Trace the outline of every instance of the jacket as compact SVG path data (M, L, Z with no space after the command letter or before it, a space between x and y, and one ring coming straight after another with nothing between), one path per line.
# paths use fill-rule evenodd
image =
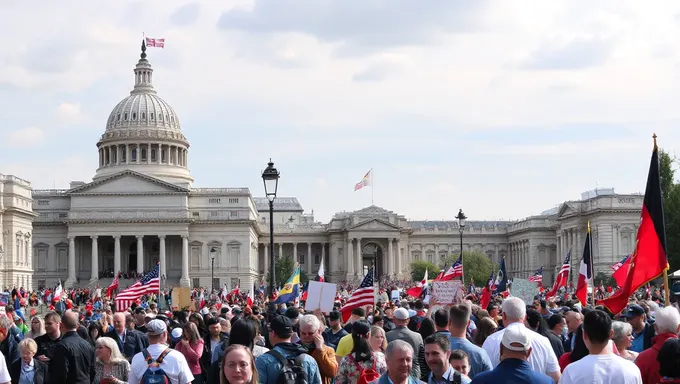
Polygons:
M337 346L341 338L347 335L348 333L347 331L341 328L339 332L333 333L333 331L329 326L322 334L325 344L331 347L335 350L337 349Z
M288 342L284 342L276 345L273 349L277 351L287 358L291 358L296 357L301 354L304 354L303 366L307 373L307 384L321 384L321 377L318 365L313 357L307 354L307 350L302 346ZM282 370L282 365L276 357L270 352L269 352L258 357L255 362L259 377L259 384L276 384L279 375Z
M18 347L18 343L14 337L9 334L1 344L0 342L0 350L5 358L6 362L6 366L8 367L16 360L20 358Z
M61 341L55 346L50 368L51 384L90 384L94 375L94 368L95 350L89 343L81 338L75 330L67 332L63 335Z
M325 345L320 349L314 348L310 349L308 353L312 356L317 363L323 384L331 384L338 371L338 363L335 354L335 350L329 346Z
M34 384L44 384L49 382L48 369L48 365L34 358L33 360L34 368ZM20 376L22 360L20 359L15 361L9 366L8 365L12 384L18 384Z
M200 360L201 368L205 371L203 372L208 372L212 364L212 358L211 337L209 333L203 338L204 344L204 350ZM223 333L220 333L219 340L220 344L227 340L228 340L228 336ZM222 348L223 344L221 344L216 347L218 348Z
M554 384L554 380L550 377L543 373L533 371L527 362L519 359L503 359L496 368L491 371L482 372L474 377L472 384L493 384L497 383L512 384Z
M408 342L412 347L414 351L412 361L412 376L415 378L421 378L421 370L419 364L421 354L424 355L424 346L422 336L418 333L412 331L407 328L402 326L403 327L398 327L391 331L386 333L386 338L388 343L398 339Z
M118 344L120 351L130 363L135 354L140 353L149 346L148 336L137 331L125 329L125 342L123 343L115 329L105 333L105 336L113 339Z
M661 377L659 373L660 364L657 360L658 355L661 347L667 339L678 338L674 333L663 333L653 338L654 343L651 348L645 350L639 354L635 361L635 363L640 370L643 384L656 384L660 381Z
M371 382L368 384L392 384L392 382L389 378L387 373L385 373L377 380ZM425 384L425 382L417 379L412 376L409 376L408 380L408 384Z

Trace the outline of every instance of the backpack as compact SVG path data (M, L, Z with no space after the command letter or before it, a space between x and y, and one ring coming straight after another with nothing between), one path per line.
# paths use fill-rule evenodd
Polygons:
M276 381L276 384L307 384L308 380L307 373L303 366L304 354L297 355L295 358L289 358L285 357L279 352L273 349L266 353L268 353L275 357L282 365L280 373Z
M145 359L148 365L147 369L144 373L140 381L140 384L170 384L170 379L164 371L160 366L166 356L170 353L171 349L167 347L159 356L156 360L153 359L146 348L142 351L144 359Z
M380 374L376 371L376 359L374 355L372 355L373 364L371 368L365 368L357 362L351 352L348 357L356 366L359 373L359 377L356 384L367 384L380 378Z

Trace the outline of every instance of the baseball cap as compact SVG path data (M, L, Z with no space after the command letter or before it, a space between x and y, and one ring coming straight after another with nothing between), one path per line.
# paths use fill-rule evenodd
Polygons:
M530 342L528 334L529 331L522 327L510 327L505 329L501 342L503 346L509 350L513 351L522 352L526 352L530 347Z
M177 340L181 338L183 333L183 329L179 327L175 328L174 328L171 333L171 336L173 340Z
M402 320L406 320L410 318L408 310L407 310L404 308L398 308L398 309L394 311L394 317L397 319Z
M147 330L147 334L152 335L159 335L167 331L167 328L166 323L160 320L156 319L149 321L146 326Z
M270 329L275 332L275 334L281 338L291 337L293 330L293 325L291 319L285 316L281 315L277 315L270 323Z
M341 313L338 311L332 311L329 316L329 319L332 321L336 321L341 319Z
M627 309L622 313L622 316L630 319L635 317L640 316L645 314L645 311L640 305L634 304L630 305L629 305Z

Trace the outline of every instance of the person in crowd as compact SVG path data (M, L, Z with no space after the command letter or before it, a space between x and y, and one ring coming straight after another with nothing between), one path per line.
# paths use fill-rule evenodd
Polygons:
M212 363L213 353L215 353L216 349L221 347L221 343L228 339L221 333L221 326L217 317L211 317L205 322L208 329L208 334L204 338L204 350L201 357L201 366L205 368L210 367Z
M461 383L465 384L470 383L470 379L462 373L458 371L450 365L451 345L447 336L440 334L434 334L427 337L424 341L425 357L426 363L429 368L430 373L428 379L429 384L443 384Z
M500 311L500 306L494 302L490 302L487 306L486 310L489 314L489 315L496 323L501 320Z
M452 367L463 375L469 377L470 367L468 354L464 351L459 349L456 349L451 351L449 358L449 362Z
M208 331L203 318L201 314L194 312L196 313L192 313L189 317L189 322L191 322L195 324L198 330L200 337L203 338L208 332Z
M653 345L652 338L654 337L655 333L653 325L647 322L647 314L642 306L635 304L630 304L623 313L623 316L632 327L632 335L633 339L630 347L628 348L632 351L639 353L649 348Z
M119 349L129 362L134 356L149 346L149 339L143 334L127 327L128 323L132 326L133 322L128 322L124 313L117 312L113 316L113 330L105 334L105 336L114 339L118 344Z
M569 341L567 336L568 332L568 328L564 317L561 313L556 313L551 316L547 321L547 327L556 338L561 342L562 346L562 353L558 358L563 354L571 350L568 346L569 345ZM552 346L552 340L551 343Z
M78 313L68 310L61 319L61 328L62 336L61 340L54 348L50 368L51 384L90 384L94 370L94 360L95 356L94 349L89 343L78 335L77 330L79 326L79 318Z
M498 324L491 317L487 317L479 320L476 332L472 340L473 344L481 348L487 337L493 333L498 329Z
M352 333L350 334L353 339L353 348L351 352L343 357L339 365L338 373L335 378L335 383L340 384L356 384L360 376L360 372L365 369L371 369L380 374L384 373L387 368L385 361L385 356L380 352L375 352L371 349L369 340L371 327L367 320L360 320L353 323Z
M613 335L612 339L620 356L627 360L631 361L635 361L638 355L638 353L627 349L632 345L632 327L629 323L618 321L613 321L612 324Z
M99 337L95 342L95 359L93 383L100 383L105 382L108 384L127 384L130 372L130 364L124 357L119 350L117 342L113 339L108 337Z
M12 380L12 384L22 384L26 383L37 384L44 384L49 383L48 365L34 358L37 351L37 344L32 338L24 338L19 344L18 349L19 347L20 358L13 362L9 368L10 375Z
M667 340L679 338L677 335L680 330L680 315L677 309L671 306L658 309L655 313L655 320L654 327L658 336L654 337L652 347L641 352L637 357L635 363L640 370L643 382L646 384L651 383L656 384L660 379L658 354L661 348Z
M200 363L202 354L204 350L204 342L200 335L195 322L188 322L182 326L182 337L179 343L175 344L175 349L184 356L194 377L192 384L203 384L205 381L205 377Z
M272 320L270 324L269 335L269 340L273 346L272 350L256 358L256 365L260 384L276 384L282 369L284 359L291 358L297 360L302 368L306 371L308 384L321 384L321 377L318 366L313 357L306 354L306 350L301 346L290 342L293 335L293 326L292 322L288 317L281 315L277 315Z
M576 338L575 336L577 331L582 323L582 317L580 312L574 311L568 311L565 315L565 320L567 325L568 333L568 343L565 347L565 353L573 350Z
M352 311L349 319L345 325L344 328L346 332L351 333L352 329L352 323L359 320L365 320L366 318L366 313L364 309L362 308L356 308L352 310Z
M670 384L680 384L680 340L677 338L668 338L661 347L658 354L659 370L660 378L657 383ZM645 382L643 376L643 383Z
M488 353L483 349L475 345L466 338L466 334L470 320L471 312L467 305L462 304L452 305L449 311L449 330L451 335L449 339L451 349L463 350L468 356L470 365L470 370L469 375L473 380L477 374L487 371L492 369L492 364Z
M424 382L419 380L412 375L413 369L412 365L414 360L413 348L409 342L400 339L389 342L386 353L386 372L381 374L380 378L369 384L424 384ZM395 320L396 318L396 310L395 312Z
M386 334L383 327L372 325L370 331L370 336L369 341L372 351L377 352L383 353L383 355L386 350L387 344L386 338Z
M348 335L348 332L344 329L342 327L341 313L337 311L332 311L329 315L329 326L324 330L323 335L325 344L331 347L335 350L337 350L337 346L339 342L344 336Z
M301 317L299 324L299 331L300 343L307 349L307 353L313 357L317 363L323 384L331 384L338 371L338 364L335 358L335 352L333 348L325 345L323 337L321 334L321 323L316 315L308 314Z
M134 320L135 324L134 329L143 334L147 332L146 325L146 310L143 308L139 307L135 309L134 314Z
M528 360L533 351L533 332L525 327L513 326L512 321L508 327L497 333L502 335L499 347L499 362L493 370L480 373L473 379L472 384L518 383L529 384L555 384L552 378L545 374L537 371L530 366ZM511 317L505 317L506 308L504 304L503 309L503 321L510 320L515 320Z
M96 340L104 335L101 324L98 322L91 322L88 326L88 333L89 339L88 339L93 346L95 346L95 344Z
M146 324L149 346L139 353L135 354L132 360L130 372L128 379L128 384L138 384L142 382L143 377L149 366L148 359L153 362L160 363L159 366L167 375L171 384L190 384L194 379L193 375L185 358L181 353L167 346L168 331L166 323L159 319L155 319Z
M527 315L526 322L528 327L532 330L539 334L548 338L554 353L558 359L564 352L563 346L561 340L554 335L553 332L548 329L547 323L544 316L540 312L533 309L527 309ZM543 303L546 300L542 300Z
M45 315L45 328L46 334L36 337L35 340L38 346L37 359L49 365L53 355L54 348L61 340L61 316L56 312L50 312Z
M526 306L520 297L507 297L502 304L502 320L505 328L490 335L483 344L483 348L487 353L493 366L496 367L500 362L500 349L501 341L505 332L509 329L516 328L526 329L524 322L526 319ZM531 350L527 361L532 370L546 374L552 378L557 383L560 377L560 369L557 358L547 338L534 332L529 331L525 333L529 337Z
M235 344L228 347L226 350L221 365L222 369L220 369L219 381L213 384L257 384L259 381L255 361L250 349L243 345Z
M448 329L449 317L449 311L443 308L441 308L434 312L433 317L435 328L436 333L441 334L449 338L451 335Z
M575 340L573 348L571 352L567 352L560 357L558 361L560 367L561 373L568 365L581 359L589 354L588 349L583 339L583 328L581 324L576 331L574 336Z
M11 331L12 324L7 316L0 316L0 352L5 356L6 362L5 362L8 367L16 360L20 358L18 347L18 342L15 337L12 336Z
M363 308L356 308L352 310L352 313L349 320L349 322L345 325L344 330L349 333L340 339L337 346L336 351L336 358L340 364L341 359L348 354L353 350L353 339L351 334L353 322L365 319L365 312Z
M583 339L589 351L588 355L568 365L564 371L559 382L561 384L599 383L604 384L642 384L641 372L634 363L614 354L608 344L613 334L611 327L612 319L606 312L599 310L593 310L585 315L583 322Z
M40 336L44 335L46 333L43 319L38 316L33 316L31 320L31 326L29 332L27 332L24 338L28 338L35 339Z
M421 378L421 372L419 362L424 355L424 347L422 338L420 334L407 328L409 321L409 312L404 308L398 308L394 313L394 322L396 326L395 329L386 333L388 344L395 340L402 340L408 342L413 349L415 357L411 363L413 377L417 379Z
M539 306L540 306L539 310L540 316L544 318L547 321L553 314L553 312L548 309L548 305L547 300L543 299L539 301Z

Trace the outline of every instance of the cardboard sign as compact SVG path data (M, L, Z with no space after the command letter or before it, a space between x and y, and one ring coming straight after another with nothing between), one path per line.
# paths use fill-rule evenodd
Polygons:
M452 280L450 281L436 281L432 283L432 296L430 300L430 304L450 305L460 303L464 299L465 293L463 287L463 283L459 280Z
M533 303L535 297L538 293L538 286L536 282L532 282L525 279L514 278L512 284L511 291L511 295L517 297L521 298L525 304L529 305Z
M307 300L305 303L305 309L308 311L313 311L318 309L322 312L329 313L333 310L333 307L337 290L337 285L332 283L319 282L310 280L307 293Z

